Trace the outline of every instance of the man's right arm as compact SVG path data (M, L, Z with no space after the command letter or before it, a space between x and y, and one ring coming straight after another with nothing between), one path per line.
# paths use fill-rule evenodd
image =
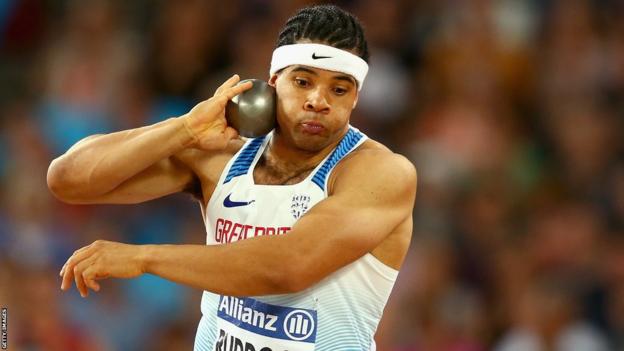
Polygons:
M188 163L188 154L201 154L223 150L238 133L226 124L224 111L228 100L251 87L251 83L236 84L240 78L236 75L222 84L213 97L198 104L188 113L181 117L171 119L149 126L103 135L96 135L83 139L51 163L47 176L48 186L57 198L69 203L85 204L94 203L138 203L184 190L197 178Z
M47 178L49 187L56 197L70 203L137 203L183 190L193 181L194 175L191 169L173 156L193 144L194 139L191 133L187 130L181 117L169 119L153 125L104 135L91 136L82 140L52 162L49 168Z

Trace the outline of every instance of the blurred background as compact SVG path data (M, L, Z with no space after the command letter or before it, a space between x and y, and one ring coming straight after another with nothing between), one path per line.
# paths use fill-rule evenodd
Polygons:
M363 21L372 55L370 72L358 106L352 116L352 124L412 160L420 173L411 248L377 333L378 351L443 351L624 350L624 20L624 0L584 0L421 0L417 1L355 0L334 2L355 13ZM52 198L44 180L49 162L82 137L146 125L187 112L196 102L209 97L222 80L236 72L244 78L267 79L271 53L281 25L307 1L231 0L131 1L111 0L0 0L0 305L8 308L9 350L191 350L198 320L200 292L150 276L130 281L103 281L102 291L83 300L75 290L61 294L58 271L73 251L99 238L134 243L203 243L206 238L198 207L189 196L178 195L136 206L70 206Z

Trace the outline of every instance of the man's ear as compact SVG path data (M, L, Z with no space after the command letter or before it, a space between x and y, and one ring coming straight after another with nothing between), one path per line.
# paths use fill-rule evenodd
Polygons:
M359 92L356 92L356 95L355 100L354 100L352 109L356 109L355 108L358 102L359 96Z
M270 78L268 82L268 85L272 86L274 89L276 86L276 81L278 77L278 74L276 73L274 73Z

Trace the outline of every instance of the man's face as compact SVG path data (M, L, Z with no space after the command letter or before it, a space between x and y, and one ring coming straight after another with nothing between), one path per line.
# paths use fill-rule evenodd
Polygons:
M357 101L358 93L354 78L346 74L300 65L293 65L272 76L269 83L276 88L277 98L277 126L276 133L296 147L303 150L313 152L319 151L337 141L347 131L350 114Z

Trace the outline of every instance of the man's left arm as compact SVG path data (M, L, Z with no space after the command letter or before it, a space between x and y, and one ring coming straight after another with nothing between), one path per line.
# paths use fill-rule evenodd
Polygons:
M302 290L314 284L335 271L373 250L396 228L411 216L416 192L416 172L412 164L402 156L374 150L368 150L344 160L332 186L332 194L309 210L286 235L257 237L223 245L131 245L105 241L98 241L75 252L60 271L63 277L62 290L69 288L73 278L82 296L87 296L89 287L97 292L100 288L97 280L111 277L132 278L144 273L151 273L172 281L220 294L236 296L247 296L289 293Z

